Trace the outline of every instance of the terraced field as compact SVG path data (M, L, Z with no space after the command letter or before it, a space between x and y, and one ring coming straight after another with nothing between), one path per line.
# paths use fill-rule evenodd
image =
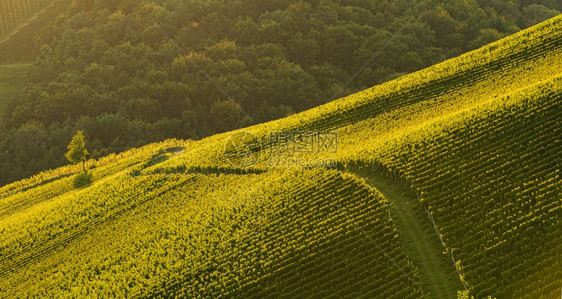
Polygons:
M444 247L456 260L463 282L471 287L479 298L491 293L499 297L521 297L525 295L536 298L543 296L548 297L558 293L562 276L562 233L560 226L562 207L560 168L562 161L561 126L562 78L558 78L505 99L504 103L495 103L488 107L473 111L472 117L465 117L445 123L439 123L440 132L432 136L408 135L408 143L398 142L387 147L378 148L377 160L372 160L375 169L388 172L416 192L422 204L428 211Z
M53 3L53 0L0 0L0 42L2 40L40 12Z
M458 290L463 290L463 286L458 276L452 261L447 255L442 254L442 247L424 210L419 204L416 196L405 188L400 183L382 175L377 171L351 169L351 171L359 177L364 178L368 184L380 191L391 204L391 212L390 217L396 221L400 239L407 252L411 253L414 264L419 265L420 277L424 291L433 298L454 298Z
M9 0L2 0L1 2L8 10L0 10L3 15L0 20L4 20L5 25L0 33L0 62L7 62L31 60L35 58L41 45L36 43L35 39L35 35L67 9L72 0L29 0L25 1Z
M89 190L69 193L70 178L20 193L19 209L10 209L3 199L2 219L1 270L3 296L82 296L94 293L104 296L147 296L170 295L194 297L215 297L221 295L244 297L277 296L281 294L300 296L365 294L399 295L405 298L417 298L422 294L416 271L399 244L393 223L386 218L388 206L380 195L353 177L332 171L312 170L272 172L256 175L208 175L194 174L130 176L119 173L101 179ZM48 185L63 192L49 195L40 193L42 200L22 207L20 202L34 198ZM42 219L35 225L28 225L34 219ZM136 270L122 272L123 268ZM29 279L20 280L22 274ZM364 200L355 201L358 195Z
M477 298L558 298L562 284L562 181L559 176L562 157L562 17L558 17L473 52L334 102L284 119L195 141L168 141L88 163L95 178L94 185L77 191L70 186L78 167L69 166L0 188L0 297L63 296L218 297L340 297L389 298L450 297L453 291L466 289ZM269 167L271 132L330 131L338 135L338 153L320 153L313 157L337 159L338 169ZM251 168L236 168L224 157L225 145L233 134L246 131L256 136L255 156L259 158ZM351 169L366 176L366 182L343 170ZM412 232L415 221L424 227ZM395 193L397 184L407 197ZM430 265L422 258L429 257L437 263Z

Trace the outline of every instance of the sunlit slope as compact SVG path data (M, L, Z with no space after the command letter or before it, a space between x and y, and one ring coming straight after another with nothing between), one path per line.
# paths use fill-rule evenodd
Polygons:
M266 148L267 132L281 130L337 130L340 140L338 156L342 168L350 163L372 168L404 181L408 187L418 192L423 205L431 214L442 237L444 247L456 260L464 283L478 297L493 295L500 297L551 297L559 294L562 283L562 186L560 175L562 160L561 72L562 68L562 18L558 17L523 32L461 57L287 119L247 129L263 139ZM222 156L228 133L207 139L182 158L154 167L164 171L173 171L178 162L184 164L186 169L203 161L220 166L229 164ZM256 168L265 168L264 160Z
M422 295L416 272L400 245L384 199L362 182L349 175L342 175L333 171L311 170L307 171L285 171L243 175L215 175L191 174L134 176L119 174L103 178L88 189L48 196L41 202L1 216L0 245L0 294L4 297L46 296L54 297L98 295L102 297L163 296L205 297L232 296L243 298L262 298L270 296L312 297L322 295L384 297L418 298ZM25 191L31 199L35 189ZM55 183L49 183L55 189L60 189Z
M368 147L369 142L352 160L358 164L392 176L417 192L419 199L432 215L448 253L452 252L463 274L463 279L478 298L491 295L501 298L509 297L552 298L559 294L562 280L562 184L560 171L562 163L562 78L558 77L456 115L392 139L382 146ZM356 134L356 138L370 139L366 134Z
M70 185L78 167L66 167L0 188L0 297L19 297L27 295L68 295L133 296L184 295L216 297L217 293L243 297L280 296L307 297L325 292L371 297L419 297L421 293L416 272L397 240L393 224L388 219L385 200L362 182L336 171L310 170L275 170L266 167L266 153L252 170L234 169L224 157L225 143L234 131L197 141L160 143L89 163L96 180L92 187L74 191ZM304 130L331 130L339 133L338 159L342 168L352 165L372 169L400 181L419 196L420 204L428 210L441 236L444 251L456 259L462 281L477 296L548 298L558 296L562 285L562 210L562 184L560 179L562 122L562 17L558 17L476 51L323 106L281 120L241 130L254 133L267 149L267 137L271 131ZM161 151L181 145L183 151ZM218 174L228 169L233 174Z
M377 146L389 138L416 129L426 123L431 123L448 116L503 96L560 75L562 68L562 15L477 50L414 73L313 109L279 120L240 130L253 133L264 142L264 149L271 131L298 130L332 130L341 129L340 138L342 142L338 155L352 155L358 151L356 146L364 143L362 139L346 136L353 131L368 132ZM206 138L184 156L184 162L170 161L172 166L182 162L187 166L200 164L229 166L229 162L224 159L224 144L235 131ZM367 120L368 126L357 127L363 120ZM266 166L265 160L256 166Z

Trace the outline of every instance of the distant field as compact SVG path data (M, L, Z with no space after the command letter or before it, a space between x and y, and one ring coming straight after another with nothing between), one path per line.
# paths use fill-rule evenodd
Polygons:
M5 63L26 61L35 57L38 53L38 46L35 40L36 34L65 10L70 4L72 0L34 0L21 1L20 5L7 6L6 3L11 2L8 0L0 0L0 62ZM13 14L3 9L12 8ZM23 7L19 10L16 8Z
M13 98L22 92L25 86L27 79L28 72L31 66L31 63L23 63L19 64L0 64L0 114L2 114L4 110L4 107L8 100Z
M53 2L52 0L0 0L0 41L16 30L21 25L26 22Z

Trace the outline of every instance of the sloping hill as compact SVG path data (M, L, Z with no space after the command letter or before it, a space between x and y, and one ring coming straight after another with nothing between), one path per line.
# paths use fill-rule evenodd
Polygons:
M434 298L454 298L458 290L462 290L463 288L453 263L447 255L443 255L442 246L435 234L431 223L428 219L426 213L419 206L417 197L402 186L399 182L395 182L379 173L366 170L351 169L355 174L366 179L366 182L381 192L391 204L391 218L396 221L400 239L406 249L411 255L414 264L418 265L423 289Z
M387 176L413 194L420 204L412 205L412 215L427 214L426 222L436 233L429 231L451 262L443 272L456 271L461 284L478 298L490 295L500 298L557 298L562 284L562 183L559 176L562 159L562 17L558 17L476 51L323 106L280 120L195 141L169 141L93 162L94 185L75 191L70 185L77 168L69 166L0 188L0 294L7 297L32 295L57 296L165 296L304 297L333 296L396 298L436 295L425 282L430 275L418 258L424 254L401 243L385 197L355 177L333 170L267 167L278 142L271 139L272 132L331 131L339 135L337 154L324 152L311 157L337 159L339 169L362 167L381 188L387 184L377 176ZM235 168L225 157L225 145L232 136L245 130L257 137L251 150L258 163L249 169ZM164 148L184 148L166 153ZM307 160L300 152L293 157Z
M57 16L61 15L71 2L70 0L32 1L16 1L4 0L2 5L15 9L15 12L11 10L1 12L6 14L5 21L13 19L13 26L7 25L4 36L0 33L0 61L32 60L38 55L40 45L35 44L35 35L43 29L45 25L53 21ZM24 14L17 10L19 5L26 7L34 7L24 16L18 17ZM15 33L10 31L16 29ZM9 2L14 2L10 6ZM37 2L34 6L33 2Z
M351 176L321 170L268 172L258 175L209 175L193 174L130 176L120 173L99 181L89 189L41 197L42 201L15 210L3 209L2 247L1 288L4 295L81 296L94 293L104 296L146 296L171 295L193 297L216 297L220 295L242 297L257 297L285 295L302 296L365 294L398 295L404 298L418 298L422 293L415 270L399 244L392 222L386 218L387 209L381 196ZM29 200L38 188L24 192ZM28 226L31 219L41 219L36 225ZM68 178L61 181L67 188L72 181Z
M54 0L2 0L0 3L0 41L4 41L4 38L21 26L26 22L51 4Z
M457 261L465 284L469 285L478 298L491 294L500 297L520 297L526 294L534 298L551 295L559 292L562 266L562 231L560 227L562 201L560 183L560 166L562 161L561 126L562 77L537 85L526 90L447 121L438 123L428 130L413 132L400 140L379 148L366 159L358 159L357 163L390 173L416 191L423 205L429 212L444 245Z

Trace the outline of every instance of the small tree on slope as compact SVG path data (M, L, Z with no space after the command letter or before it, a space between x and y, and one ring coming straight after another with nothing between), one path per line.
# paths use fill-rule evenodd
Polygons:
M85 163L88 152L86 148L85 139L82 131L80 129L74 136L72 140L68 146L68 151L65 156L72 163L76 164L82 162L83 170L85 172Z

